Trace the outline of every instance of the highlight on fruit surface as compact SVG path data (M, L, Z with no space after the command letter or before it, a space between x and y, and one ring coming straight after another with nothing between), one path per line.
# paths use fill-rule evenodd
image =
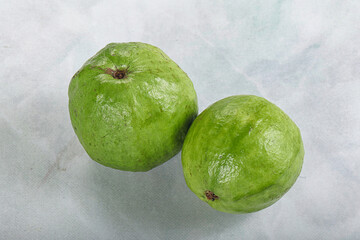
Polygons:
M184 176L188 187L201 199L217 210L230 213L247 213L261 210L275 203L292 187L301 171L304 154L303 144L299 128L280 108L263 98L250 95L239 95L229 97L216 102L205 110L195 119L188 132L182 150L182 161Z
M147 171L165 162L179 152L188 129L197 114L197 97L192 83L186 73L160 49L149 44L137 42L109 44L89 59L73 77L70 83L68 92L69 98L69 110L72 125L80 142L90 157L97 162L106 166L127 171Z

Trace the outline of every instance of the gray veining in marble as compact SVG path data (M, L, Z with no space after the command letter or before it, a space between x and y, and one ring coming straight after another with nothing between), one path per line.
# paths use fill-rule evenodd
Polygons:
M10 1L0 0L0 239L217 239L360 239L360 28L360 0L334 0L202 1L167 1L163 0L141 1L84 1L32 1L28 0ZM142 41L158 46L183 68L193 81L198 95L200 111L225 96L240 94L255 94L266 98L278 105L297 123L302 132L306 153L302 172L293 188L276 204L260 212L244 215L233 215L215 211L201 201L187 188L183 176L179 154L165 164L145 173L122 172L104 167L89 159L72 130L67 109L67 87L72 76L85 61L108 43Z

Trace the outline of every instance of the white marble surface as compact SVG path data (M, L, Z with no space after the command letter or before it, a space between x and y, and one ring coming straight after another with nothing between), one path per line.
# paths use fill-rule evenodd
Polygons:
M0 1L0 239L207 239L360 239L360 0L340 0L194 1L167 1L163 0L141 1L61 0L49 1ZM185 185L179 154L163 165L145 173L123 172L104 167L90 160L76 138L70 123L67 106L67 87L72 76L89 57L110 42L122 42L143 41L160 47L188 73L198 94L200 111L217 100L233 94L253 94L265 97L279 106L292 117L301 129L306 151L303 169L300 177L292 189L276 204L260 212L244 215L233 215L215 211L196 197Z

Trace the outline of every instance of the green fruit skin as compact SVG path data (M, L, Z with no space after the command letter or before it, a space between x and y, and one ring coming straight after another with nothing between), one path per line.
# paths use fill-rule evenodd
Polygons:
M87 61L73 77L68 88L70 118L76 134L80 142L90 157L97 162L112 168L129 171L147 171L165 162L179 152L188 129L198 112L197 99L193 84L185 72L162 51L157 47L143 43L111 43L101 50L94 56ZM119 69L127 71L127 76L122 79L117 79L107 72L108 67L113 70Z
M230 213L248 213L258 211L271 205L281 198L291 187L295 182L301 171L304 154L303 144L299 129L295 124L280 108L261 97L249 95L238 95L229 97L216 102L201 113L195 120L189 130L184 143L182 153L182 162L185 180L189 188L201 199L217 210ZM207 190L219 197L213 200L207 198L205 194Z

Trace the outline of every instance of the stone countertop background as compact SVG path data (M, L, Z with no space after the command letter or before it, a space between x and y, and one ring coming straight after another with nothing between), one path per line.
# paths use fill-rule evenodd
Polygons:
M140 1L99 1L92 0L68 1L10 1L0 0L0 224L0 239L207 239L360 239L360 26L360 0L341 1L337 0L199 1L168 1L164 0ZM301 130L306 152L302 173L291 190L276 204L260 212L244 215L233 215L215 211L196 197L185 185L179 154L165 164L145 173L122 172L101 166L89 158L76 138L69 120L67 90L70 79L85 61L109 42L143 41L158 46L188 73L197 91L200 112L214 102L230 95L252 94L264 97L281 107L297 124Z

